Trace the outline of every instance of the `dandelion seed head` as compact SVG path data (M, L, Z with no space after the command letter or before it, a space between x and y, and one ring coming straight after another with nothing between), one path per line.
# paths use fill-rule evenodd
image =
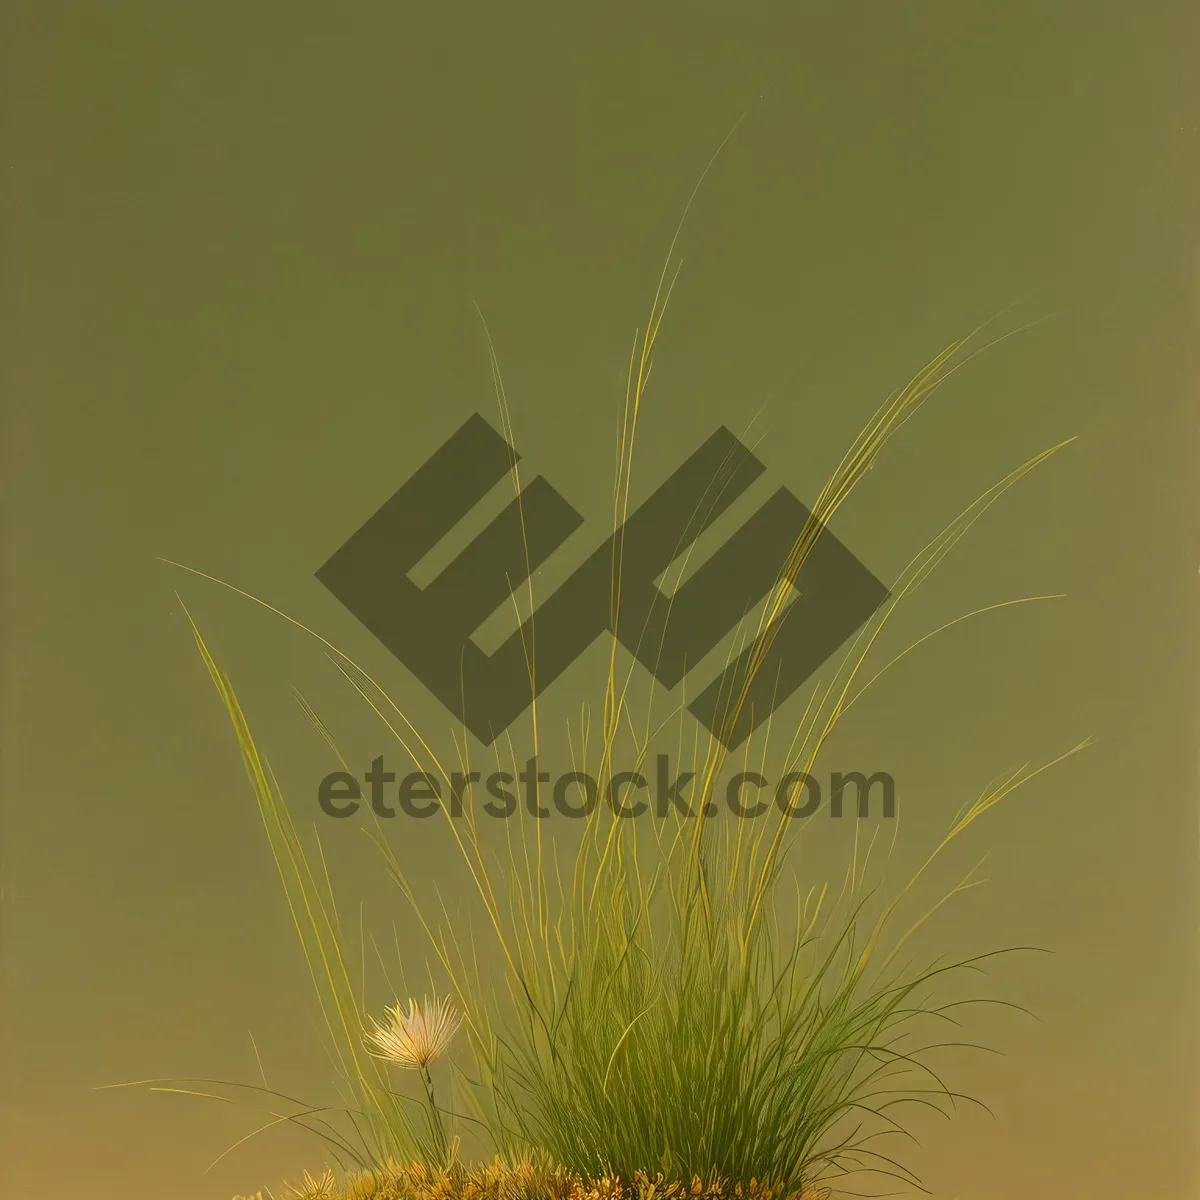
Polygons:
M385 1019L382 1023L372 1018L373 1027L366 1036L367 1049L374 1055L402 1067L424 1069L445 1052L463 1019L447 998L419 1004L410 998L407 1014L399 1003L385 1010Z

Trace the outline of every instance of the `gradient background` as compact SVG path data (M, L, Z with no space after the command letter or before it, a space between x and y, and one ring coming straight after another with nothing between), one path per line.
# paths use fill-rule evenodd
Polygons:
M1180 1197L1197 1195L1196 656L1197 105L1195 5L1112 2L496 5L112 2L5 4L6 684L3 755L3 1095L0 1193L14 1200L224 1198L317 1165L321 1151L293 1132L266 1134L203 1173L257 1118L231 1106L96 1085L173 1073L256 1079L252 1032L273 1085L328 1095L312 999L231 734L174 599L177 588L226 666L300 816L317 820L314 783L331 765L288 694L300 685L363 765L387 744L310 639L229 592L157 562L164 555L234 582L312 625L376 672L425 727L448 730L445 716L312 577L315 569L473 409L496 419L478 302L497 345L519 448L588 520L558 557L569 571L606 527L616 422L632 333L643 322L676 221L705 163L740 113L748 116L704 183L680 243L686 263L664 328L637 456L634 496L644 494L721 422L758 435L770 482L810 499L874 407L949 341L1015 302L1000 327L1054 317L976 360L908 426L834 527L885 580L983 488L1033 452L1072 434L1080 438L992 511L897 623L894 648L968 609L1019 595L1064 592L1068 598L982 618L929 643L864 701L829 765L889 769L898 780L902 857L925 849L960 803L1002 771L1096 735L1099 745L1013 797L950 865L955 875L988 850L990 881L948 911L929 945L960 952L1031 942L1056 953L1003 968L996 987L1042 1019L991 1018L986 1032L1006 1057L964 1059L958 1081L992 1106L925 1130L911 1160L940 1199ZM347 898L397 926L414 976L424 953L396 898L359 867L359 826L319 820ZM411 822L396 833L401 854L426 881L454 879L444 835ZM595 681L584 661L543 698L543 720L562 728Z

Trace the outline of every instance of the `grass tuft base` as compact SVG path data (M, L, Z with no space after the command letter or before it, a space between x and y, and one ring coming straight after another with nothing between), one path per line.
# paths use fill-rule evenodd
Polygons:
M731 1184L719 1180L706 1183L697 1177L688 1182L666 1179L660 1174L653 1178L640 1171L628 1185L612 1178L587 1179L561 1168L524 1161L510 1167L498 1162L475 1170L458 1165L439 1171L418 1163L409 1165L391 1164L379 1171L353 1173L339 1184L330 1172L315 1178L306 1172L301 1182L286 1186L282 1200L825 1200L826 1192L813 1188L790 1195L774 1187L754 1181ZM262 1190L253 1197L237 1197L233 1200L281 1200Z

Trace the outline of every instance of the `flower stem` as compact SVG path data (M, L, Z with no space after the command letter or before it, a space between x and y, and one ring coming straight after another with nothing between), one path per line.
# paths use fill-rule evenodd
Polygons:
M430 1128L433 1135L437 1152L443 1166L447 1166L448 1148L445 1131L440 1113L435 1098L432 1077L427 1067L420 1067L420 1074L425 1091L429 1110Z

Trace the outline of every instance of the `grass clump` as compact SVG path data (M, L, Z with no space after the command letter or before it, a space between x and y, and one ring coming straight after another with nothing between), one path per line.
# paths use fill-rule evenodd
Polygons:
M429 941L433 958L462 1021L463 1036L451 1051L451 1099L435 1088L429 1060L421 1063L424 1098L397 1090L393 1067L369 1050L381 1005L367 1001L363 956L343 932L324 857L305 846L229 681L193 624L198 647L230 716L321 1006L343 1092L343 1106L309 1105L256 1087L270 1118L259 1131L290 1121L321 1137L343 1180L306 1177L309 1200L761 1200L819 1196L863 1171L910 1188L920 1183L888 1144L908 1133L903 1113L922 1108L949 1113L964 1099L932 1065L935 1053L958 1045L959 1010L989 998L947 992L954 979L976 977L990 956L913 963L904 956L913 934L942 903L975 881L971 874L914 913L904 912L935 859L982 814L1045 767L1022 767L985 788L956 814L942 840L904 886L888 892L871 875L873 849L856 844L843 879L792 883L784 869L798 830L783 813L758 821L622 820L601 804L588 815L574 859L564 865L545 843L540 820L497 853L481 838L470 787L463 796L465 821L446 819L483 911L490 949L484 968L475 938L420 894L376 820L373 833L384 863ZM789 609L797 576L827 524L890 440L967 357L962 340L950 346L880 408L830 477L756 621L738 687L724 699L722 721L735 728ZM836 723L891 662L863 681L863 667L891 613L913 593L991 505L1057 448L1032 457L991 487L916 554L836 666L813 686L797 723L784 734L783 773L810 774ZM684 705L662 715L636 709L615 633L621 618L621 545L618 537L613 560L608 668L595 733L586 714L575 747L575 769L591 773L602 797L620 771L640 771L674 716L684 743ZM343 674L415 764L451 787L451 771L470 777L470 747L464 737L455 763L443 763L397 705L363 669L322 639ZM647 329L631 360L612 507L615 530L628 515L632 449L666 296L665 271ZM731 758L720 737L692 745L696 810L710 803ZM499 1163L472 1171L461 1159L463 1123L483 1135ZM534 615L523 626L531 681L537 671ZM533 753L537 754L540 718L536 699L531 710ZM337 750L315 712L303 701L307 714ZM507 411L497 370L497 394L507 430ZM524 606L533 615L532 574Z
M343 1169L390 1179L385 1163L416 1161L458 1180L459 1121L485 1130L493 1149L508 1161L543 1154L574 1178L636 1188L639 1180L722 1180L801 1196L865 1171L911 1187L920 1182L883 1143L908 1132L902 1112L920 1107L948 1113L963 1099L931 1065L935 1052L970 1043L946 1038L958 1028L957 1010L987 997L947 998L951 978L978 973L989 956L914 964L900 957L910 938L937 906L974 881L969 875L928 907L905 919L901 909L934 860L982 814L1043 768L1022 767L986 788L957 814L941 842L905 886L888 895L867 878L872 849L857 846L840 888L823 879L787 889L784 864L797 832L783 813L758 822L658 821L650 829L596 806L566 876L538 830L497 855L481 839L469 787L464 798L465 823L446 818L482 904L504 986L497 989L481 970L478 945L420 896L377 821L373 834L386 866L429 940L437 966L462 1012L467 1054L454 1063L454 1101L438 1106L428 1074L425 1112L419 1117L364 1049L375 1026L344 935L324 861L305 848L228 679L193 626L199 648L231 718L337 1052L340 1074L353 1093L346 1131L334 1134L325 1108L272 1115L314 1129ZM913 592L991 504L1053 451L1047 450L998 481L915 556L829 678L816 684L783 756L786 773L809 774L835 725L866 686L859 674L892 610ZM724 719L735 724L785 613L795 577L823 528L891 436L957 366L964 343L955 343L886 403L834 471L758 620L740 693L727 698ZM641 770L659 731L650 712L634 713L613 638L598 740L584 721L575 766L595 776L602 796L617 770ZM338 666L417 765L450 785L451 773L387 694L357 665L336 651ZM657 312L631 374L615 507L618 526L627 508L629 454L658 318ZM729 756L719 738L692 749L699 811L714 797ZM620 617L620 558L613 571L613 626ZM466 740L452 769L470 774Z

